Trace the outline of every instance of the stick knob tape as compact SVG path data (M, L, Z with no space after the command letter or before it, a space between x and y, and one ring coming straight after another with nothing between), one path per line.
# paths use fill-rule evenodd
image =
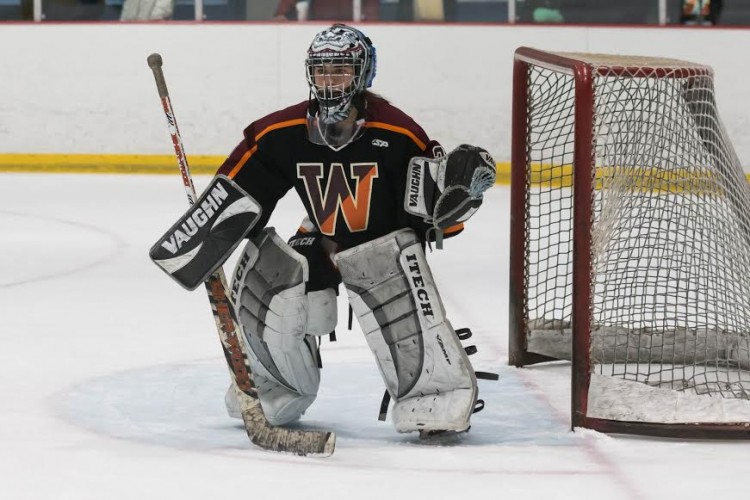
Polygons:
M163 62L161 55L157 53L154 53L148 56L147 61L148 65L153 72L160 98L164 98L168 96L168 92L164 75L162 70Z

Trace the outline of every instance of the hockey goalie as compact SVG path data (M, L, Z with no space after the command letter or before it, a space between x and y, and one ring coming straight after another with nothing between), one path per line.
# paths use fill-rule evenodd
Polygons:
M422 435L466 432L477 403L476 374L446 314L425 254L426 243L457 235L482 203L483 193L495 182L495 163L485 149L463 144L447 154L412 118L369 89L376 75L376 50L368 37L355 28L336 23L315 36L307 52L306 69L310 98L252 122L244 131L244 136L198 201L152 248L151 258L184 288L195 289L246 239L231 284L231 298L241 328L251 370L264 416L273 426L283 426L298 419L316 399L320 378L319 338L336 328L338 288L342 283L394 404L391 418L397 432L418 432ZM302 200L307 213L296 234L287 242L266 224L276 204L292 188ZM232 391L226 396L230 414L234 405Z

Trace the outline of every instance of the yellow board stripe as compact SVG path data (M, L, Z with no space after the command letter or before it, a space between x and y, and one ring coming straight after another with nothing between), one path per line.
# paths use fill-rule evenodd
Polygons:
M179 169L175 155L111 155L89 154L0 154L0 172L47 173L93 173L116 174L179 174ZM225 158L224 156L200 155L193 155L188 158L192 174L214 174Z
M171 155L116 155L94 154L0 154L0 172L37 173L86 173L109 174L145 174L178 175L179 171L175 157ZM560 166L532 165L532 185L570 185L572 178L572 167L568 165ZM192 173L198 175L213 175L225 160L225 156L209 155L191 155L188 159ZM510 185L510 162L497 162L497 185ZM655 171L647 177L664 181ZM750 181L750 173L745 175ZM598 172L597 178L602 175Z
M505 185L509 186L511 182L511 166L510 162L496 162L496 184L501 185Z
M117 174L175 174L179 172L175 157L171 155L116 155L94 154L0 154L0 172L39 173L94 173ZM192 155L188 157L191 173L198 175L204 174L213 175L226 158L224 156L204 155ZM510 162L497 163L497 184L510 185Z
M671 193L687 193L709 195L724 195L724 188L720 182L717 173L699 167L687 168L672 168L668 170L660 168L638 167L631 166L627 167L600 166L596 169L594 181L594 189L602 189L606 187L615 187L633 192ZM530 173L529 180L531 185L545 189L564 187L572 187L574 182L574 170L573 165L550 165L536 162L530 165ZM746 179L750 179L750 175L745 174Z

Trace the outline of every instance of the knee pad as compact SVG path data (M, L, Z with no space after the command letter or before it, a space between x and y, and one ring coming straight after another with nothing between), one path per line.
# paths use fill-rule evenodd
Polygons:
M318 232L300 232L290 238L288 244L296 251L306 258L309 271L309 280L307 284L308 291L331 289L337 290L341 280L340 276L331 257L336 253L336 244Z
M403 229L337 254L336 261L352 305L368 343L373 352L391 398L395 401L392 418L398 432L424 431L463 431L467 429L477 398L476 376L458 337L447 319L421 245L412 229Z
M299 418L315 399L319 385L319 356L316 335L328 334L336 325L336 294L332 289L306 293L308 270L306 259L286 244L271 227L247 244L235 270L231 295L248 349L249 362L262 407L269 422L274 425L282 425Z

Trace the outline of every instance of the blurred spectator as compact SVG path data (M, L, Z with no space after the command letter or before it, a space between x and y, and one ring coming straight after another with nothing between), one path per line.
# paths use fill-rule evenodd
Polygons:
M399 0L397 19L401 21L409 22L414 21L455 21L457 13L457 0Z
M348 21L353 20L353 4L352 0L309 0L307 3L307 9L297 7L298 0L279 0L274 19L281 20L287 19L290 20L298 19L298 11L307 13L307 20ZM362 0L362 20L371 21L379 19L379 10L380 4L379 0Z
M170 19L174 11L174 0L125 0L123 6L120 19L122 21L149 21Z
M102 18L105 8L105 0L50 0L43 5L44 18L49 21L73 21L98 20Z
M21 0L21 20L33 20L33 0Z
M562 0L526 0L523 7L526 15L522 14L522 19L529 19L536 23L564 23L564 18L562 11Z
M682 0L682 7L680 23L690 25L713 25L718 24L719 17L723 6L723 0Z

